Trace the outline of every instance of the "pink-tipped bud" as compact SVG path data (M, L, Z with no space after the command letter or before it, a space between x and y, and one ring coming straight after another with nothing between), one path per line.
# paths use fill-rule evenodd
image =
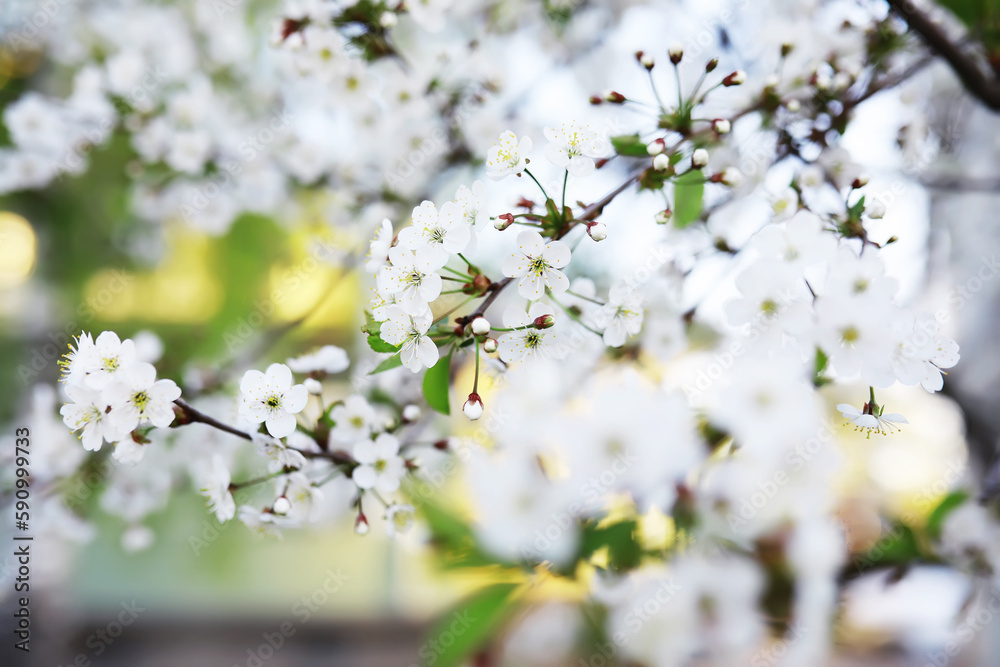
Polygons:
M367 535L370 529L367 519L363 512L359 512L359 513L356 519L354 530L356 534L361 535Z
M492 353L496 351L498 346L498 343L496 339L491 337L487 337L483 342L483 350L487 353Z
M661 211L656 214L655 218L656 224L668 224L672 217L672 210L668 208Z
M706 149L697 149L692 153L691 164L693 169L702 169L709 163L709 155Z
M469 396L463 407L463 411L469 420L475 421L482 417L484 410L483 402L478 394L473 392Z
M664 152L665 148L665 142L663 138L659 138L650 142L646 147L647 153L651 156L655 156L660 154Z
M736 86L745 83L746 79L746 73L742 70L736 70L723 79L723 85L726 87Z
M553 327L556 322L552 314L546 314L535 318L533 322L533 327L537 329L547 329Z
M273 514L285 516L291 509L291 503L286 496L283 495L275 500L272 507Z
M608 90L604 96L604 100L609 103L616 104L623 104L626 100L625 96L613 90Z
M718 134L728 134L731 130L731 124L729 120L725 119L715 119L712 124L713 126L713 130Z
M488 334L491 329L491 323L484 317L478 315L471 323L470 327L473 334L478 336Z
M601 241L607 239L607 228L605 224L600 222L593 222L588 224L587 231L589 236L595 241Z
M673 43L668 48L668 55L671 62L675 65L679 64L683 57L684 52L683 45L679 43Z
M496 220L494 221L494 225L497 230L502 231L509 227L513 224L514 220L513 214L507 213L498 216Z

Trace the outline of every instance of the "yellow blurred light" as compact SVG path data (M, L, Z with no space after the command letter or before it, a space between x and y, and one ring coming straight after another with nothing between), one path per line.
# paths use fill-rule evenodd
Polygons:
M37 248L37 242L35 234L31 226L27 220L13 212L0 212L0 289L13 287L22 283L30 276L35 265Z
M110 321L141 319L163 322L190 323L202 322L210 318L218 311L223 299L222 291L210 268L210 240L203 234L185 229L174 229L167 232L168 255L153 272L135 275L116 270L99 271L89 280L84 291L85 299L98 317Z

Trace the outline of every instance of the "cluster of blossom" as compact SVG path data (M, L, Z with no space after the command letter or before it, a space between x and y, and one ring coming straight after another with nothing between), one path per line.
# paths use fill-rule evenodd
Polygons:
M180 397L180 388L170 379L156 379L156 369L152 364L137 360L135 344L131 339L122 340L113 332L105 331L94 340L89 333L80 334L76 346L65 358L65 390L71 401L60 410L65 424L73 431L79 431L84 448L91 451L99 451L105 441L115 445L114 456L118 461L134 463L141 458L143 436L135 431L144 427L168 427L174 420L173 401Z

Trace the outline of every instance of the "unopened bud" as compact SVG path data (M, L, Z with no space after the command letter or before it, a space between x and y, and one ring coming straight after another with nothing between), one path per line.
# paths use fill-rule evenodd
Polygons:
M370 529L366 516L363 513L359 512L358 516L357 516L354 529L356 534L361 535L367 535Z
M787 57L791 53L795 46L791 43L783 43L781 46L781 57Z
M744 176L740 170L730 167L722 171L720 180L723 184L729 187L739 187L744 181Z
M661 211L656 214L655 218L656 224L668 224L672 216L672 210L668 208Z
M736 70L723 79L723 86L729 87L743 84L746 80L746 73L742 70Z
M484 335L489 333L491 329L491 324L485 317L479 316L472 321L470 326L471 330L474 335Z
M484 411L484 407L480 396L476 393L471 393L468 398L463 407L463 411L469 420L475 421L482 417Z
M717 58L714 58L707 62L705 69L706 73L710 73L717 68L719 62Z
M291 509L291 504L287 497L281 496L275 500L272 509L273 513L277 515L286 515Z
M393 27L397 24L398 20L397 15L393 12L386 11L381 14L379 18L379 23L382 28L388 29Z
M603 103L604 99L599 96L594 95L590 96L589 101L592 105L599 105Z
M801 108L801 102L796 99L791 99L786 102L785 106L790 112L794 113L798 112Z
M712 124L714 131L719 134L728 134L731 130L731 124L729 120L725 119L715 119Z
M492 353L496 351L498 346L497 340L495 338L487 337L483 342L483 350L487 353Z
M883 202L877 199L866 203L865 211L871 219L882 219L886 212L886 208Z
M702 169L709 163L709 156L707 150L703 149L696 149L693 153L691 159L691 164L693 169Z
M593 222L588 225L587 232L594 241L601 241L607 238L607 228L605 224L600 222Z
M307 378L303 380L303 384L309 393L313 395L317 396L321 395L323 390L322 385L319 381L313 378Z
M667 171L670 167L670 160L668 156L662 153L655 156L653 162L653 166L655 170L660 171Z
M539 329L545 329L550 328L554 326L555 320L552 314L546 314L535 318L533 322L534 328Z
M865 186L869 183L869 177L867 173L862 172L853 180L852 185L852 189L857 189L861 188Z
M640 64L648 71L653 69L655 65L655 61L653 57L645 53L640 59Z
M422 414L420 407L414 404L407 404L402 411L402 417L405 422L415 422L419 420Z
M608 90L604 95L604 100L609 103L618 104L623 104L626 100L625 96L613 90Z
M679 43L673 43L668 48L668 55L672 63L676 65L680 63L683 57L684 50L683 49L683 45Z
M502 231L509 227L509 226L513 224L514 220L513 214L507 213L498 216L494 222L494 225L497 230Z
M773 74L765 78L764 83L764 88L772 90L777 88L780 83L780 80L778 76Z
M654 140L646 145L647 153L651 156L655 156L661 154L665 149L665 141L661 138Z

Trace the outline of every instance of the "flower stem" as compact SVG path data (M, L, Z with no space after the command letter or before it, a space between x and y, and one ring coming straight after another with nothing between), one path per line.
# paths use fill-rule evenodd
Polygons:
M252 440L250 434L218 421L194 408L179 398L173 402L180 407L185 413L190 422L195 422L202 423L247 440Z
M546 200L550 199L544 188L534 175L530 171L529 169L525 168L524 171L536 184L540 189L542 193Z
M550 290L547 290L551 300L557 305L572 319L584 328L598 336L603 336L603 334L583 323L579 316L556 299Z
M276 472L247 480L242 482L238 482L230 484L229 489L232 491L244 488L269 481L278 477L286 474L285 470L281 470Z
M562 188L561 207L560 213L565 212L566 204L565 205L566 198L566 194L568 178L568 167L564 173L564 179Z
M480 364L479 341L478 336L475 340L475 354L476 362L474 382L472 393L478 394L478 384L480 369Z
M482 295L472 295L465 300L461 303L453 308L447 311L438 318L432 323L432 326L444 320L449 316L466 305L471 301L475 299L480 297Z

